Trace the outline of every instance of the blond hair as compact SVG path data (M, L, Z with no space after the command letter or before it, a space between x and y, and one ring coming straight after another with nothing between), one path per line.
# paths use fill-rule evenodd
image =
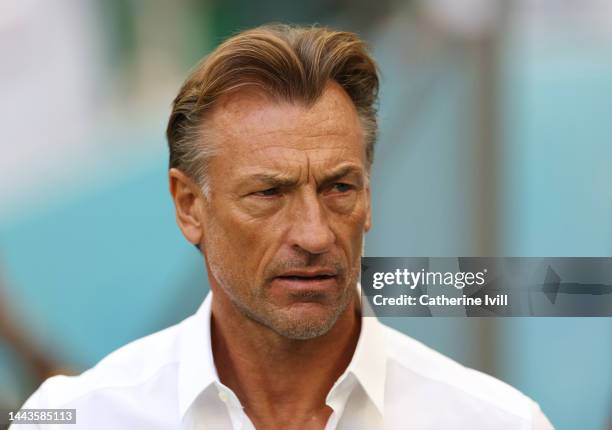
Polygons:
M364 42L353 33L336 31L320 27L307 27L276 24L266 25L242 32L226 40L198 64L184 83L175 99L167 128L167 136L170 152L170 167L176 167L207 188L206 173L207 162L217 149L206 137L206 130L203 122L206 112L210 111L220 97L246 87L256 87L277 99L311 106L319 99L329 79L342 86L353 102L364 129L367 166L369 170L372 163L377 130L376 105L379 82L376 65L368 53Z

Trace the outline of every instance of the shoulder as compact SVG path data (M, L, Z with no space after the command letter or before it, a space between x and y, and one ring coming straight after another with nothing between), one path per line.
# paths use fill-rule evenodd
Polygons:
M23 408L59 408L93 397L97 394L124 392L137 389L149 381L164 377L166 373L173 372L173 367L178 365L178 347L180 327L184 322L136 340L114 351L105 357L93 367L76 376L67 376L59 375L47 379L27 401Z
M430 348L418 341L390 327L383 326L388 356L388 377L392 375L391 381L398 389L393 391L398 396L411 403L433 401L441 408L455 410L456 414L465 418L474 417L495 417L494 419L510 423L520 423L520 428L552 429L552 426L535 426L539 419L548 422L535 402L515 388L500 380L484 373L464 366L448 357ZM413 387L407 390L398 387Z

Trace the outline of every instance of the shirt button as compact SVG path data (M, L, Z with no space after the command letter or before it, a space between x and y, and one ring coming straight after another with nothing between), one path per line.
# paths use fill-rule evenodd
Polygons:
M220 399L224 402L227 402L228 398L228 394L224 391L220 391L218 394Z

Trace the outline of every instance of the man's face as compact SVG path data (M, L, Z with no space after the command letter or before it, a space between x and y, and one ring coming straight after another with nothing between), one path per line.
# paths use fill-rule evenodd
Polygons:
M275 101L255 91L242 91L221 100L207 120L207 128L220 150L210 161L208 173L210 192L204 206L202 249L206 256L212 286L216 294L225 294L243 314L288 338L307 339L325 334L353 300L359 269L363 235L370 227L370 204L363 130L356 111L349 97L337 83L330 83L319 100L309 108L296 104Z

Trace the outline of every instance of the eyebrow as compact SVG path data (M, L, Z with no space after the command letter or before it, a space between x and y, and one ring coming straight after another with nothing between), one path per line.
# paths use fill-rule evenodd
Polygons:
M263 183L273 187L290 187L298 183L298 179L279 173L257 173L244 178L244 182L251 182L255 181Z
M260 172L249 175L247 175L240 181L241 183L250 182L248 183L257 182L263 183L271 187L289 188L296 185L299 181L299 179L295 177L281 173L265 172ZM333 169L322 177L320 181L316 181L320 185L326 185L350 174L357 174L360 185L362 184L363 169L355 164L344 164Z
M342 165L334 169L330 172L325 175L320 181L320 185L328 184L336 181L350 174L356 174L361 185L363 181L363 169L355 164L348 164L346 165Z

